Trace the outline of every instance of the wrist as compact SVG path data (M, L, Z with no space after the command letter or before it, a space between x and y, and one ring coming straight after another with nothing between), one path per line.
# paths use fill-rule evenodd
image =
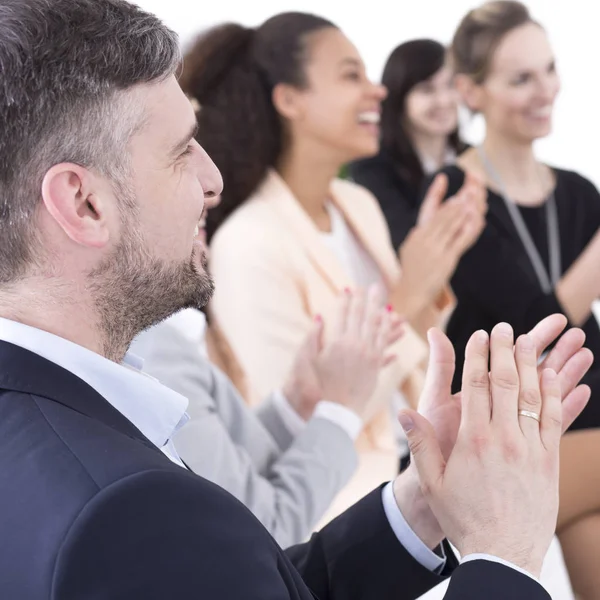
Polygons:
M410 528L428 548L432 550L439 546L445 537L421 490L419 480L414 465L410 465L403 473L396 478L393 485L394 497L399 509Z
M419 292L415 286L407 285L407 279L401 276L399 280L396 284L390 295L390 302L395 312L407 319L409 323L414 321L430 300L426 297L424 293Z
M283 387L282 392L289 405L303 421L307 421L310 419L313 413L315 404L313 403L304 401L302 394L295 391L295 390L301 387L293 384L293 382L289 382Z
M537 557L533 555L533 549L525 549L516 547L513 540L513 544L493 543L476 543L461 544L457 548L464 560L479 558L490 557L508 565L513 566L527 573L539 581L543 565L544 557Z

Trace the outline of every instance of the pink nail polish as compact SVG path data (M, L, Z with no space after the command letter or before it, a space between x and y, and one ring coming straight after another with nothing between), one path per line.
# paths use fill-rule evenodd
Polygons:
M393 308L391 304L387 304L386 306L386 310L389 314L390 313L393 311Z

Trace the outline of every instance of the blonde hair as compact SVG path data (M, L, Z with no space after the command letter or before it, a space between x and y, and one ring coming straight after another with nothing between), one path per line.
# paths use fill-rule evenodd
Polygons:
M540 25L531 16L527 7L518 1L508 0L492 0L470 11L461 21L455 33L449 52L451 65L455 73L468 75L477 83L482 83L488 75L492 59L497 48L506 34L515 29L529 23Z

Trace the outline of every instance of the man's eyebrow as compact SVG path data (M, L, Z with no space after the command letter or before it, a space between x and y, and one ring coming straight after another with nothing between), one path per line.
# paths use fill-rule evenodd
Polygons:
M191 140L197 136L198 130L198 124L199 123L195 122L188 133L179 141L173 146L169 153L169 156L176 157L185 150Z

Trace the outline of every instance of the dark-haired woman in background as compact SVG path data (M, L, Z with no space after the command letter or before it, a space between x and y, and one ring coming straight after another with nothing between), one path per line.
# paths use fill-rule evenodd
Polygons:
M446 62L446 49L438 42L426 38L404 42L393 50L384 67L382 82L389 94L382 104L381 127L381 149L378 155L349 164L349 174L353 180L371 191L379 202L387 221L394 247L399 248L418 221L424 181L427 176L449 163L453 163L456 157L465 147L458 135L458 95L454 86L452 73Z
M437 323L452 304L446 283L459 256L474 240L484 224L478 205L484 189L472 181L447 205L434 212L403 247L402 276L383 216L372 194L353 183L335 179L343 164L378 152L380 104L387 92L368 80L359 52L337 27L323 18L303 13L285 13L273 17L255 30L229 23L199 36L185 56L181 83L184 91L198 102L199 141L221 170L225 184L221 204L208 214L207 230L210 244L210 268L216 283L216 292L210 306L211 328L225 337L256 398L282 386L297 351L319 314L327 324L339 293L378 284L389 307L409 320L405 335L392 350L398 359L382 371L370 405L361 417L365 427L357 442L359 461L357 473L325 518L335 515L398 471L399 446L393 433L392 405L408 401L415 405L421 389L427 346L420 334ZM441 202L445 192L444 176L432 187L429 205Z

